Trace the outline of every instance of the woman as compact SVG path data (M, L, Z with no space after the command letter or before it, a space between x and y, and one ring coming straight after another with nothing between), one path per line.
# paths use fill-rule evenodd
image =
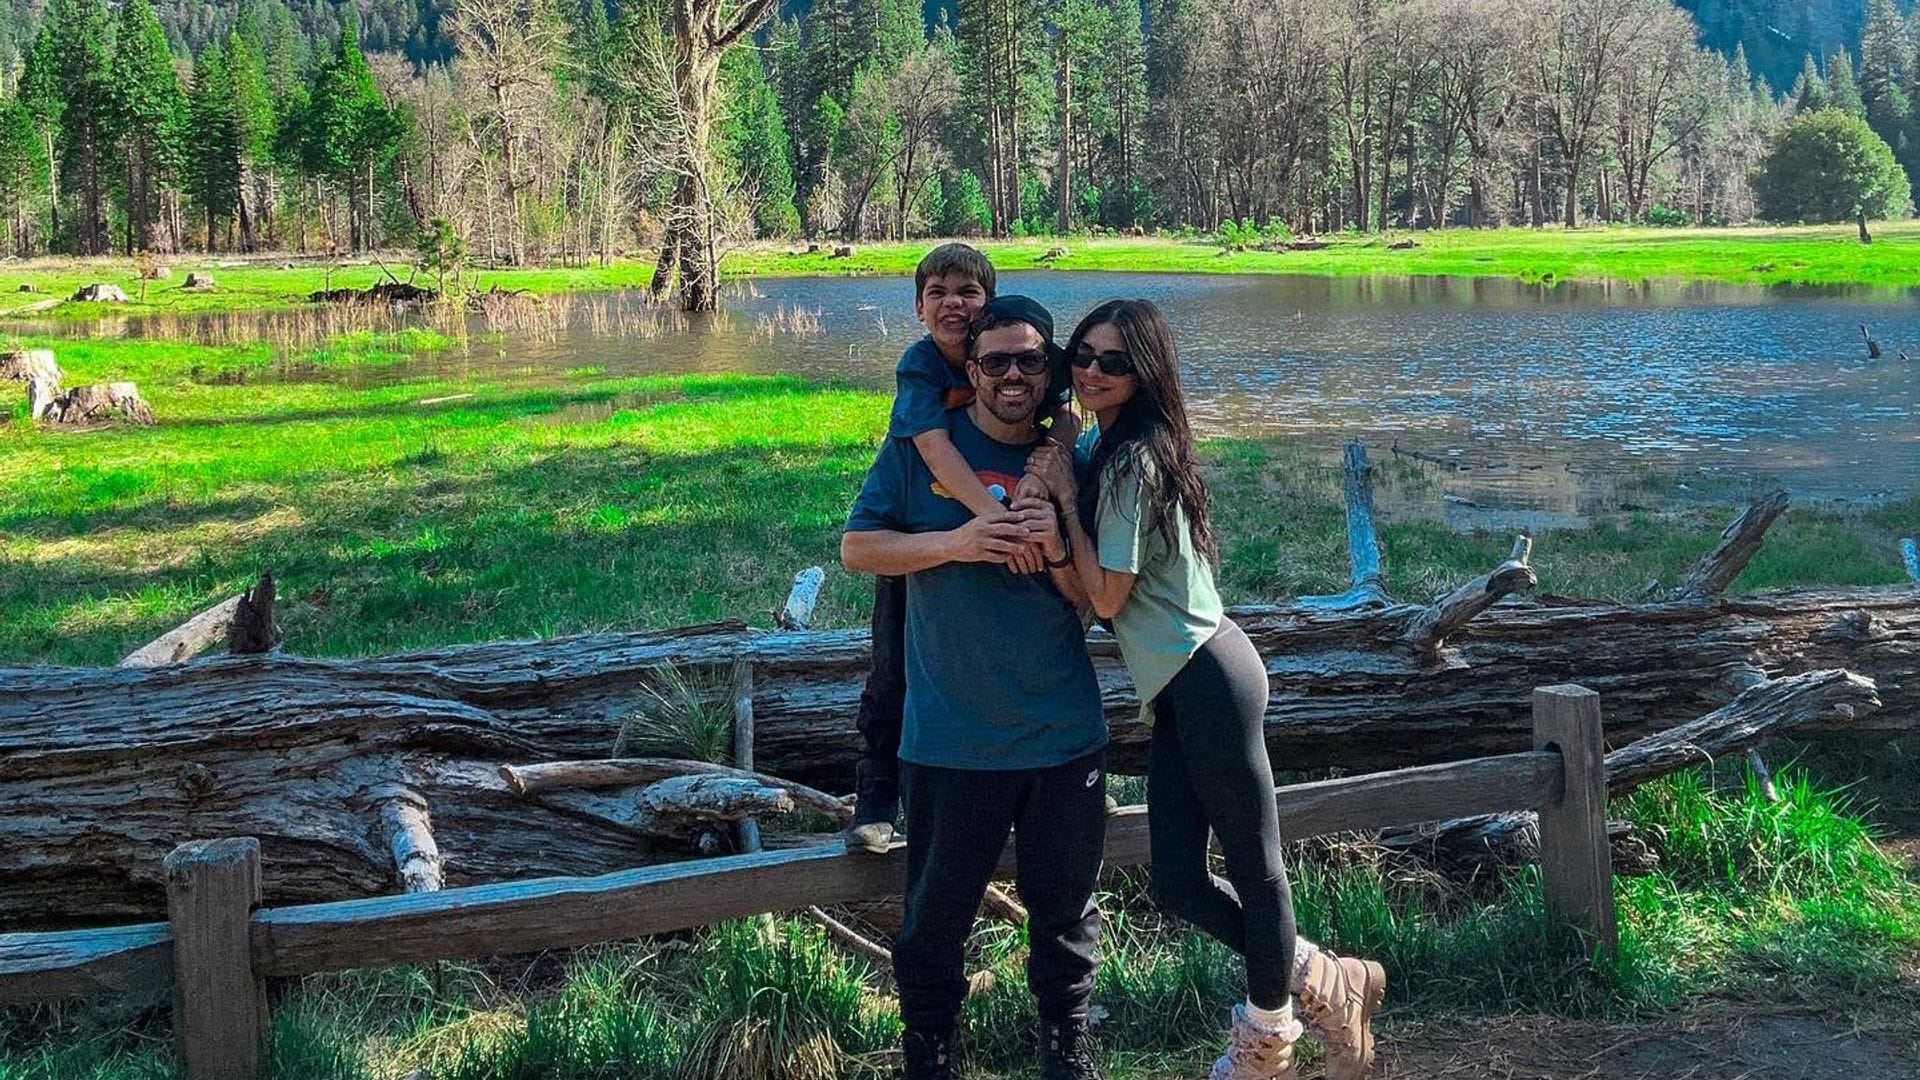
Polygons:
M1267 668L1244 633L1223 613L1212 571L1218 553L1209 515L1209 496L1195 460L1170 330L1158 307L1146 300L1113 300L1099 306L1080 322L1066 345L1077 399L1099 421L1085 484L1077 483L1069 455L1055 447L1036 452L1028 466L1059 508L1071 543L1071 557L1101 619L1109 621L1153 725L1148 770L1153 896L1163 908L1188 920L1244 956L1249 999L1234 1008L1228 1050L1213 1066L1213 1080L1276 1080L1295 1077L1293 1044L1303 1029L1291 1014L1290 991L1300 1002L1302 1018L1326 1046L1329 1078L1348 1080L1365 1075L1373 1056L1369 1022L1384 993L1384 973L1378 964L1338 958L1296 937L1263 724L1268 695ZM1212 876L1207 865L1209 831L1220 839L1227 880Z

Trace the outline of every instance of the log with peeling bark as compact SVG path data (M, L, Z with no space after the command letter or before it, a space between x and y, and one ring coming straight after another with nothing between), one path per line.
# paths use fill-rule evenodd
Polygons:
M1651 781L1688 766L1713 763L1724 758L1739 760L1761 743L1776 736L1826 724L1848 725L1881 708L1882 700L1873 681L1843 670L1823 670L1775 679L1748 686L1729 704L1694 720L1643 737L1605 755L1608 795L1618 798ZM1386 848L1411 854L1459 876L1470 876L1489 867L1517 865L1538 859L1538 813L1519 811L1457 819L1389 831L1378 840ZM1614 836L1619 852L1621 836L1634 836L1629 826ZM1633 843L1644 844L1646 838L1635 836Z
M864 631L760 631L719 623L670 631L465 645L366 659L319 659L269 652L142 669L0 669L0 929L152 915L161 909L160 860L184 839L244 835L261 837L268 903L309 902L391 891L417 858L397 853L383 807L396 787L419 796L447 886L552 874L596 873L687 854L688 840L649 834L632 798L589 786L558 786L530 798L514 792L500 771L603 758L635 702L666 666L753 667L756 765L770 774L833 792L848 790L857 739L852 717L870 660ZM1616 746L1728 704L1740 680L1841 667L1876 681L1885 709L1851 721L1816 720L1808 730L1906 731L1920 718L1920 599L1913 588L1806 590L1617 605L1552 597L1484 606L1485 585L1469 590L1470 621L1461 622L1462 597L1333 611L1286 605L1243 606L1231 612L1265 657L1273 686L1266 736L1281 768L1362 772L1530 749L1533 687L1576 680L1602 694L1608 736ZM1111 730L1113 768L1138 772L1149 736L1112 638L1098 635L1090 644ZM1496 567L1487 582L1525 583ZM721 842L707 829L694 843Z

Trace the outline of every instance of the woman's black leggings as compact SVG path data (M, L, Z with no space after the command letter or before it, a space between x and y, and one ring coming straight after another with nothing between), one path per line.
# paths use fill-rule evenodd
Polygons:
M1269 686L1265 665L1241 629L1224 619L1219 629L1153 701L1154 721L1149 760L1148 795L1152 856L1152 895L1161 908L1189 921L1245 957L1250 1002L1260 1008L1279 1008L1288 998L1296 930L1279 829L1272 773L1262 733ZM1217 836L1224 854L1226 880L1212 875L1208 867L1208 831Z

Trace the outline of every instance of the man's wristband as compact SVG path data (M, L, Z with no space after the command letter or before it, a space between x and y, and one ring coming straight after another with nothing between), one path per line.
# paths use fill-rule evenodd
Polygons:
M1046 566L1051 569L1061 569L1072 565L1074 561L1073 550L1069 545L1064 556L1059 562L1043 556Z

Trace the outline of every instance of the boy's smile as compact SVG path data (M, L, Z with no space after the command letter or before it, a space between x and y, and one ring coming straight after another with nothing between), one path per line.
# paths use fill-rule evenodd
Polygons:
M978 281L965 273L951 272L928 278L916 301L915 314L950 361L964 360L967 329L991 297Z

